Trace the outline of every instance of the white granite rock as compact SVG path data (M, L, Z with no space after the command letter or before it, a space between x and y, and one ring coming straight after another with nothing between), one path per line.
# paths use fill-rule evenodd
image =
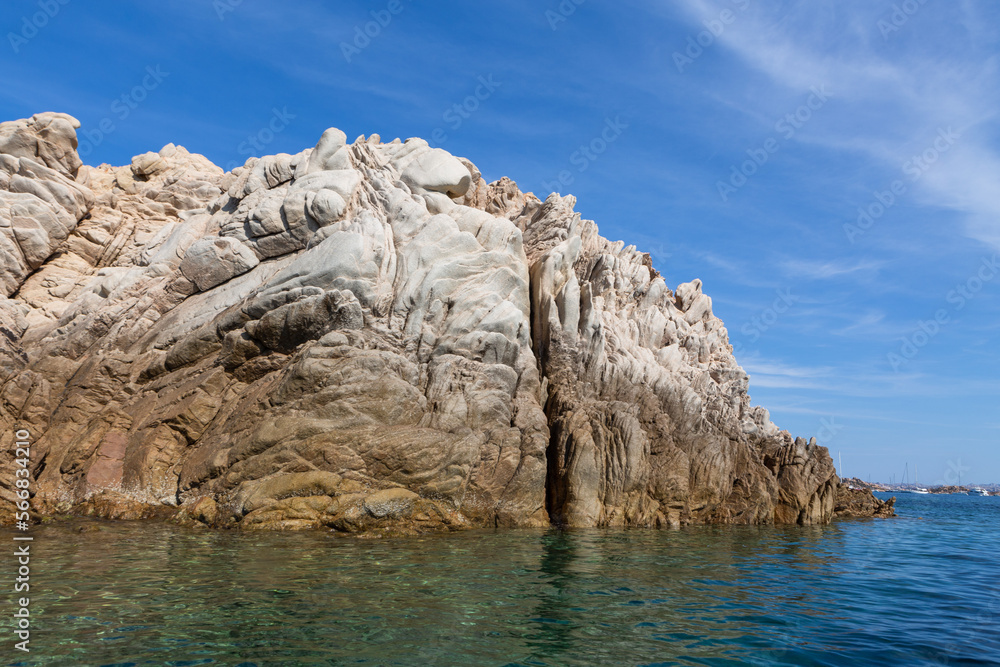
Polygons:
M196 284L199 290L206 291L248 271L258 265L259 261L250 249L235 239L223 237L203 237L188 248L179 266L180 272L189 280Z
M151 506L179 505L198 520L256 529L330 526L337 530L418 532L476 526L612 525L667 526L705 522L828 522L836 480L827 451L777 430L764 410L749 407L746 376L733 357L727 335L698 279L671 290L643 252L605 239L574 211L575 199L551 195L544 203L506 179L487 185L475 165L419 141L348 140L333 127L301 154L256 157L229 173L173 144L119 167L80 167L71 118L45 113L29 121L0 124L0 280L6 299L0 297L0 439L26 424L37 437L36 508L55 513L80 503L105 516L143 516ZM14 498L10 479L0 475L0 510Z

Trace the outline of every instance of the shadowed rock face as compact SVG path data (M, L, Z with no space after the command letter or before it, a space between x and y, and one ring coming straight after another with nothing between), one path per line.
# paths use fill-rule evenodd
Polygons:
M135 158L129 167L83 167L76 154L75 119L61 114L38 114L30 120L0 124L0 481L2 505L14 502L12 444L16 427L31 431L34 510L43 514L74 510L121 519L158 516L169 506L186 520L263 529L329 526L341 531L401 533L483 526L676 526L689 523L822 523L831 520L838 481L827 450L778 430L762 407L750 408L746 376L733 357L726 333L698 279L670 289L644 253L600 237L597 226L573 211L575 199L553 195L543 202L505 178L488 185L474 165L416 139L382 144L377 136L349 143L340 130L328 129L313 149L255 159L229 173L173 144Z

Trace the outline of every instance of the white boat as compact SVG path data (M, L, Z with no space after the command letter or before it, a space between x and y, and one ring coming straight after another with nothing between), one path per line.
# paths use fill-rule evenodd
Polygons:
M904 469L903 484L900 489L900 492L904 493L925 494L930 494L929 490L923 487L920 487L917 481L916 466L915 469L915 479L913 488L907 486L906 481L906 472Z
M911 487L906 483L908 463L904 469L903 481L901 486L898 491L902 493L926 494L930 493L928 489L919 486L915 465L915 476L914 485Z
M987 490L980 487L976 487L969 490L969 495L978 496L988 496L991 494Z

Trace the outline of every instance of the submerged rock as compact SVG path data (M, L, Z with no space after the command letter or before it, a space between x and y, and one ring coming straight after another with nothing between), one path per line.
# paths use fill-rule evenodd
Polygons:
M395 534L485 526L677 526L695 523L826 523L833 517L838 481L827 449L776 428L765 409L749 406L748 377L733 357L727 333L697 279L670 289L645 253L601 237L595 223L579 218L573 197L536 198L506 179L486 184L476 166L416 139L383 143L375 136L350 143L339 129L326 130L313 150L256 158L229 173L173 144L122 167L81 165L76 154L75 119L61 114L39 114L31 120L0 124L0 461L0 506L15 503L13 434L17 427L31 431L34 510L46 515L78 509L95 516L135 518L171 513L183 520L256 529L331 528L340 531Z

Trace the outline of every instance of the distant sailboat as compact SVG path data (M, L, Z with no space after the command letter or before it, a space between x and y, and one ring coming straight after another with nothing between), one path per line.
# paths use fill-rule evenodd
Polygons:
M904 466L904 472L900 484L898 491L902 493L910 493L913 491L907 487L908 467L908 462Z
M915 484L914 488L907 488L908 462L904 468L902 487L899 492L906 493L925 494L929 494L929 491L925 488L920 487L916 481L917 477L916 465L915 468Z

